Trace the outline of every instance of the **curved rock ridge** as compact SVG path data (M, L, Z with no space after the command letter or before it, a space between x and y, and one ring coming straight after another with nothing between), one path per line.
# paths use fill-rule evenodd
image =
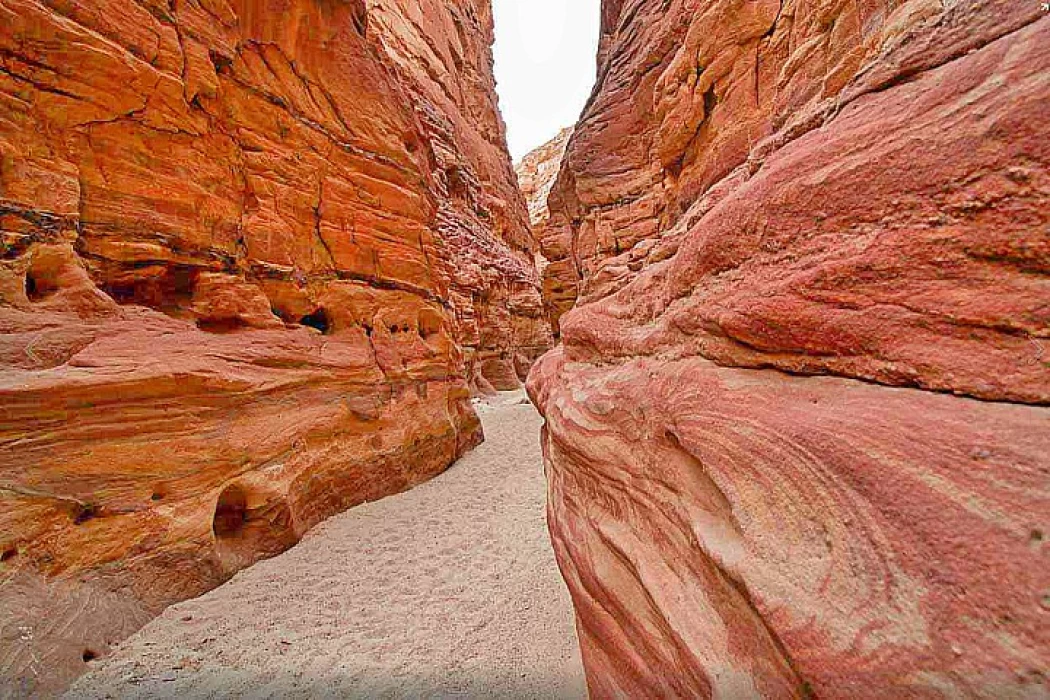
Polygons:
M526 155L515 167L520 188L528 206L531 225L535 237L540 247L540 258L538 268L542 278L543 305L553 334L558 337L560 317L573 306L576 300L576 272L573 266L565 230L549 226L550 214L547 201L559 171L572 131L571 127L562 130L555 138Z
M991 0L870 4L636 0L604 3L598 85L573 135L549 201L551 226L561 228L580 278L579 303L560 320L562 346L539 362L528 382L544 416L552 537L575 603L590 691L594 697L1047 697L1050 475L1050 148L1040 121L1050 98L1050 19L1038 5Z
M482 0L435 3L221 0L196 2L0 0L0 504L0 696L53 692L171 602L201 594L254 562L290 547L312 526L336 512L410 487L435 475L483 438L469 399L472 384L514 385L548 341L524 202L517 190L491 85L491 12ZM407 33L391 12L417 23Z

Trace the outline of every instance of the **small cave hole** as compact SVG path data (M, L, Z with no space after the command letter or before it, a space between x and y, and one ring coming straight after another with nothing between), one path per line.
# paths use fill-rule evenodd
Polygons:
M100 512L99 508L96 504L90 503L78 503L75 508L73 519L74 524L79 525L83 524L100 516Z
M373 336L374 330L373 326L369 324L364 324L363 327L365 333L367 337L371 338Z
M42 301L58 291L58 286L52 281L40 276L32 274L31 272L26 274L25 283L25 293L27 298L32 302L37 302Z
M442 319L437 314L425 312L420 315L417 323L419 336L424 340L427 340L434 336L440 334L442 327Z
M199 277L199 270L191 266L176 265L166 270L162 274L102 283L99 287L119 304L144 306L159 311L174 311L189 307L195 293Z
M210 60L214 67L217 73L221 74L232 66L233 62L232 58L224 55L214 50L209 50L209 56Z
M292 546L297 540L290 509L285 499L275 494L268 495L241 485L231 485L222 491L216 502L212 524L216 551L223 568L229 573L239 570L260 560L280 553Z
M0 563L5 563L9 562L18 556L19 553L17 547L10 547L3 550L0 554Z
M234 332L246 328L247 324L241 319L237 317L229 317L225 318L201 318L197 320L196 325L203 332L215 334L225 334Z
M1043 542L1045 538L1044 532L1039 529L1033 529L1030 533L1030 539L1032 543L1038 544Z
M213 521L213 531L215 536L220 539L237 537L243 530L247 519L247 500L246 495L238 486L231 486L221 493L216 505Z
M300 324L318 330L323 334L329 334L332 327L331 319L327 313L323 308L319 308L314 312L305 316L300 319Z
M462 200L466 198L467 194L467 184L459 168L457 167L449 167L445 172L449 195L453 198Z
M85 649L82 653L82 659L85 663L89 663L94 660L98 658L98 654L94 651L90 649Z
M151 494L150 499L151 501L156 502L162 501L166 495L162 490L156 490Z
M271 313L283 322L287 324L294 323L294 315L275 306L271 306Z
M713 83L704 94L703 97L703 103L705 115L705 120L710 117L711 113L717 105L718 100Z

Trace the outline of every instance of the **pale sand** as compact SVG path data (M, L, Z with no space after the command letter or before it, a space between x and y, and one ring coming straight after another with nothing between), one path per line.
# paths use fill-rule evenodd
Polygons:
M287 553L242 572L225 585L200 598L176 605L123 644L112 656L92 663L93 669L72 688L70 697L154 698L159 697L460 697L569 698L586 697L570 600L555 563L545 522L545 488L539 443L540 417L520 392L505 393L479 406L488 440L444 474L410 492L359 507L325 522Z

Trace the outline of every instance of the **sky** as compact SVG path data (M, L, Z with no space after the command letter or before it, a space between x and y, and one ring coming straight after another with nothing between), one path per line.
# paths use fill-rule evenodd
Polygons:
M600 0L493 0L496 35L494 50L496 78L501 110L507 126L509 147L515 163L532 150L553 138L563 128L575 124L588 98L595 80L600 14Z

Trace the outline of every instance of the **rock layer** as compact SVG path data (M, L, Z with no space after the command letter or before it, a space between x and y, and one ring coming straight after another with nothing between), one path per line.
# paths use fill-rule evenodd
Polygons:
M573 136L550 200L552 225L562 227L581 277L579 305L560 320L562 345L534 369L529 388L545 416L552 536L574 599L592 696L725 697L1046 697L1050 484L1050 304L1050 148L1039 122L1050 96L1050 20L1038 7L992 0L969 0L944 6L919 0L886 4L642 1L604 5L598 86Z
M474 391L517 389L534 361L551 346L551 332L543 314L535 256L537 245L531 232L527 213L506 149L505 127L496 103L491 47L494 28L490 0L473 0L450 4L441 0L370 0L370 19L380 30L382 43L412 91L439 188L438 241L454 264L449 267L447 283L455 319L455 338L464 349L468 373Z
M561 131L555 138L526 155L516 167L519 186L528 206L531 225L535 238L540 246L541 258L538 266L542 279L543 304L552 332L556 338L560 333L560 317L575 304L577 292L576 273L570 251L570 241L565 229L550 226L550 213L547 202L560 168L572 131L570 127Z
M469 399L474 365L490 362L489 381L509 385L546 340L523 202L516 191L491 82L491 18L486 1L463 0L417 7L415 3L227 0L201 2L0 0L0 594L2 694L54 691L164 606L214 587L245 566L290 547L309 528L336 511L413 486L439 472L483 438ZM464 275L469 266L515 269L513 283L496 274ZM408 33L393 14L421 21ZM437 88L459 86L451 98Z

